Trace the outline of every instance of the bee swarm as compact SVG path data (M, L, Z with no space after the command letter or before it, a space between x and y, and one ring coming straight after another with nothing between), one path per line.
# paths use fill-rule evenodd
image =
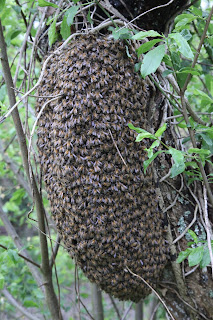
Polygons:
M125 43L102 36L83 35L74 40L48 62L39 91L39 96L48 96L48 98L39 98L37 102L37 114L50 96L62 94L58 99L49 103L44 109L38 122L38 144L41 168L53 215L58 231L69 251L88 278L98 284L100 288L122 300L131 300L136 302L150 293L150 289L138 278L126 271L126 266L133 272L142 277L154 287L167 261L167 248L164 240L162 222L164 218L158 207L155 191L155 183L150 169L144 176L142 162L146 159L142 144L135 143L135 133L126 125L130 122L137 126L146 129L147 123L146 116L148 112L151 94L147 85L133 69L137 59L129 47L131 58L127 57Z

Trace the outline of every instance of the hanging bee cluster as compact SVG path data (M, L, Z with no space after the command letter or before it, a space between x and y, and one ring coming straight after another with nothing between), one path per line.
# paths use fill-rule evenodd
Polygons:
M147 124L146 115L149 108L150 92L148 86L133 69L137 58L129 47L131 58L127 57L125 42L111 40L107 36L82 35L70 44L48 62L39 91L40 97L37 102L37 114L50 96L61 94L58 99L49 103L44 109L38 122L38 147L41 167L54 219L58 230L68 250L89 279L98 284L100 288L122 300L131 300L137 302L151 291L142 281L127 271L127 267L133 272L142 277L154 287L167 260L167 248L164 240L162 223L163 215L158 208L155 192L155 186L151 171L144 175L142 166L145 156L142 145L135 142L135 133L128 128L129 121L139 127L146 128Z

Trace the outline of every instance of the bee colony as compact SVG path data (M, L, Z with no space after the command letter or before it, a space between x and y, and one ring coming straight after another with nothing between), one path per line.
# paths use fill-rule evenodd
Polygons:
M150 168L144 176L142 164L146 156L142 144L135 143L135 133L128 128L128 123L146 129L151 92L146 82L133 70L137 59L129 47L131 58L127 57L126 44L100 35L82 35L71 42L48 62L38 94L37 114L50 96L61 95L58 99L50 102L44 109L38 122L38 144L41 168L53 215L58 230L70 254L90 280L97 283L100 288L122 300L131 300L137 302L151 292L142 280L134 276L126 270L126 266L133 272L142 277L154 288L167 261L167 249L163 233L163 214L158 208L153 177Z

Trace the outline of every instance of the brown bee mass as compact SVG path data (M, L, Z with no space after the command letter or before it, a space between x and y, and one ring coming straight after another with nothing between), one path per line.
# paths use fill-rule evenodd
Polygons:
M95 281L102 289L120 299L138 301L151 291L140 279L127 272L126 267L155 287L161 272L167 260L167 250L163 234L163 213L159 210L155 192L155 183L150 169L144 176L142 164L146 157L141 143L135 143L135 133L127 127L130 122L138 127L147 128L146 116L149 108L150 91L148 86L134 70L136 58L130 47L131 59L126 55L126 43L101 36L83 35L74 40L48 62L44 76L38 92L40 96L63 95L50 103L44 109L38 122L38 145L41 167L54 219L60 234L71 255L91 281ZM38 98L37 113L39 111L48 98Z

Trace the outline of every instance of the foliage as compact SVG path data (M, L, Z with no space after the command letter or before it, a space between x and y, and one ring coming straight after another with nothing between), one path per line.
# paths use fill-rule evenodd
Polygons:
M199 164L212 166L213 144L213 128L210 116L213 111L213 84L212 75L213 49L213 25L210 24L196 65L192 69L192 62L196 54L196 50L204 29L209 9L204 10L199 6L191 6L188 10L176 18L174 27L172 32L165 36L153 30L145 31L139 31L115 26L110 28L115 39L124 39L127 43L127 49L129 41L140 41L137 50L139 61L136 67L143 78L148 77L153 80L152 74L156 71L163 61L166 66L163 76L167 80L171 74L177 81L180 91L183 87L189 73L192 77L184 94L193 110L202 120L206 125L199 123L189 113L189 124L184 118L181 106L182 102L179 94L166 95L174 108L173 120L177 131L181 133L182 150L176 146L171 146L163 139L167 128L172 124L169 119L153 134L141 128L137 128L129 123L129 128L137 133L136 141L143 144L143 139L148 139L152 142L147 150L147 159L143 164L145 174L149 165L163 152L171 158L171 179L183 173L189 185L203 180ZM31 273L19 254L23 249L27 249L33 260L40 264L41 260L41 255L36 227L36 217L33 201L20 182L19 177L27 178L23 168L15 127L11 117L1 124L0 137L1 141L0 148L1 153L0 164L1 199L4 203L3 209L14 225L23 241L24 245L21 251L17 249L9 236L0 235L0 244L5 246L7 250L0 247L0 290L7 287L13 297L21 302L24 307L33 308L50 320L50 315L44 300L44 295L38 287ZM20 51L31 17L38 12L38 7L50 7L55 10L59 9L57 15L50 16L47 20L49 45L52 46L56 40L67 40L72 33L72 26L75 22L75 18L82 6L78 0L73 0L73 5L66 10L59 8L57 4L41 0L24 2L21 6L15 1L0 0L0 18L4 28L4 35L9 56L12 77L15 78L17 68L20 63L16 53ZM60 248L56 259L57 270L53 272L54 276L54 284L57 288L56 274L58 276L61 292L62 309L70 315L69 309L74 308L79 301L75 292L76 283L75 266L66 251ZM19 89L18 97L37 82L41 67L41 61L31 58L33 43L41 17L37 15L30 31L31 40L26 45L25 58L22 56L23 67L18 72L15 87ZM210 264L210 257L207 242L199 239L193 231L188 230L194 241L189 242L186 250L180 252L177 260L177 264L187 259L190 267L198 265L203 268ZM20 117L28 139L32 130L35 119L34 107L35 103L35 97L28 96L23 102L25 108L19 108ZM1 115L6 114L9 103L2 72L0 69L0 105ZM81 287L80 297L88 302L89 294L88 283L81 271L79 275ZM4 298L0 300L0 311L6 311L8 315L14 315L15 309ZM109 299L105 297L106 319L116 319L115 310L109 306ZM46 211L51 212L45 191L41 190ZM193 130L197 146L193 146L188 132L189 128ZM36 161L31 161L36 173L37 182L40 178L36 166ZM208 182L212 183L213 173L207 173ZM51 239L56 240L55 230L51 228ZM87 15L88 22L92 24L90 8ZM164 319L165 316L160 309L158 319ZM17 171L11 170L11 163L15 165ZM70 289L74 293L70 302ZM31 157L36 159L36 150ZM29 68L30 63L34 66L34 70ZM49 254L52 254L49 240ZM85 309L81 306L81 311L85 314ZM9 157L10 161L5 158L5 154ZM29 220L26 216L30 211ZM24 20L23 16L27 19L27 24ZM151 303L148 297L147 303ZM4 228L1 222L0 227Z
M185 250L180 252L179 255L177 259L177 263L180 263L186 259L188 259L188 263L190 267L194 266L199 264L201 268L205 268L206 266L210 264L210 255L208 247L207 242L206 240L199 240L196 234L196 233L191 230L188 230L189 235L192 237L193 241L188 242L188 246L191 246ZM212 251L213 249L213 241L211 241L212 245Z

